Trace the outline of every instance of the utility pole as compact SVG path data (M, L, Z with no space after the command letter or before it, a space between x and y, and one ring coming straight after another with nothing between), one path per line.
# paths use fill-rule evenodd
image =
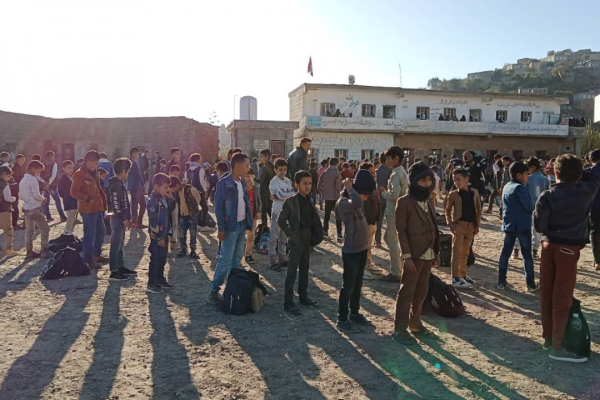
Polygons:
M399 86L402 87L402 73L401 64L398 64L399 68Z

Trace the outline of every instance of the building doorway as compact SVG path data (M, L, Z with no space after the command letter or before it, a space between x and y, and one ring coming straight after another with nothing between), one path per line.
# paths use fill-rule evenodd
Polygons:
M271 143L271 148L272 154L276 154L281 157L285 157L286 156L285 151L285 141L281 140L272 140Z

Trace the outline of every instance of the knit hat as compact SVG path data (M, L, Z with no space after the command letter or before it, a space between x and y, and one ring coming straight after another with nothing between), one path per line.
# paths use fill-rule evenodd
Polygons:
M419 162L412 165L409 170L409 182L412 184L416 184L421 179L427 176L431 176L433 179L433 172L424 162Z
M353 188L360 194L372 194L376 189L376 183L371 173L367 170L359 170L355 176Z

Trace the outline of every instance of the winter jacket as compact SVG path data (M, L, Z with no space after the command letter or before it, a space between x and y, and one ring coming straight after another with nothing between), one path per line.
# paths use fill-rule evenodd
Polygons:
M300 194L296 193L295 195L286 199L276 222L278 225L284 232L288 238L293 243L295 237L300 231L301 227L300 220L301 220L299 199ZM322 239L322 233L323 229L319 215L309 195L308 200L312 206L311 240L313 236L317 236L320 234Z
M0 213L7 212L12 212L13 208L13 205L16 200L16 198L12 195L10 191L10 187L9 183L5 181L0 179Z
M308 154L302 147L298 147L290 153L288 157L288 177L293 180L295 173L301 170L309 170L307 162L308 158Z
M131 192L131 191L141 189L144 187L145 183L144 177L140 168L138 164L135 160L131 159L131 167L128 174L127 183L127 190Z
M147 210L149 222L149 226L148 229L151 240L157 240L155 241L166 240L173 232L173 228L171 216L172 212L175 208L175 200L168 199L153 192L150 196L147 202Z
M231 174L227 174L218 181L216 189L214 207L219 232L232 232L236 231L238 206L238 186ZM250 208L248 195L246 190L244 182L240 180L244 194L245 208L246 217L245 221L247 230L251 230L253 226L253 219Z
M58 191L59 195L63 200L63 207L65 211L74 210L78 209L78 204L77 199L71 196L70 192L73 180L71 176L63 174L58 182Z
M38 180L35 176L26 173L23 178L19 184L19 197L22 202L23 200L23 210L31 210L43 207L42 206L42 203L45 199L40 192L40 184Z
M101 186L97 176L96 171L89 171L83 164L82 167L73 174L73 180L70 193L72 197L78 200L78 209L81 214L85 214L97 212L103 212L107 210L107 202L105 193Z
M323 172L319 180L318 184L318 188L324 200L335 201L339 199L342 188L342 183L341 174L336 166L330 166L327 170Z
M361 197L355 189L352 188L347 191L345 189L336 204L335 212L336 220L342 220L345 226L344 233L344 243L342 248L342 252L348 254L352 254L361 252L369 248L369 233L363 207L363 201Z
M534 219L534 227L536 231L543 235L542 241L558 244L583 246L589 242L589 216L600 185L600 178L588 170L584 170L582 180L577 182L552 184L550 189L542 193L535 206Z
M395 216L396 212L396 204L398 199L406 194L408 187L408 177L406 171L402 166L398 166L397 168L393 169L387 187L387 191L382 192L381 196L386 200L386 215L391 216Z
M528 176L528 181L526 185L529 192L530 197L534 205L537 200L543 191L549 189L550 184L546 176L540 172L536 172Z
M265 164L264 164L260 171L259 179L260 185L260 189L263 199L266 199L270 197L269 185L271 181L276 175L274 171L274 167L273 162L269 161Z
M363 208L365 215L366 220L368 225L373 225L378 223L380 211L379 199L379 195L376 190L368 199L363 202Z
M108 207L109 212L111 212L113 217L119 218L123 220L131 220L130 203L126 189L122 180L121 180L115 176L109 180L108 191L109 202Z
M531 230L532 224L532 214L534 210L534 204L525 185L517 181L513 180L504 187L502 197L502 215L503 217L502 232L514 232Z
M191 180L192 186L194 186L200 194L201 193L208 192L209 184L209 178L207 173L200 163L196 162L191 162L190 167L188 175L191 176Z
M183 188L177 193L175 198L178 206L179 212L179 217L196 217L199 212L200 194L195 187L188 184L185 184Z
M431 248L436 256L440 253L439 232L436 221L435 206L432 199L428 200L428 213L421 207L416 199L409 195L405 195L398 200L396 210L396 227L401 250L405 259L411 258L416 261Z
M445 202L444 208L445 214L445 218L448 224L452 223L456 223L461 220L462 216L462 201L459 193L459 189L454 189L456 190L451 191L447 198ZM480 198L479 193L476 189L470 188L470 192L471 192L473 196L473 200L475 207L475 220L474 225L479 226L480 224L482 213Z
M283 206L284 201L288 198L294 196L296 192L294 190L290 179L286 177L282 180L276 175L271 181L269 185L270 194L275 196L277 199L273 201L272 208L272 214L278 214L281 210Z
M97 167L105 169L107 173L106 177L103 179L102 184L103 189L107 189L109 185L109 181L114 175L114 167L112 162L105 158L101 158Z

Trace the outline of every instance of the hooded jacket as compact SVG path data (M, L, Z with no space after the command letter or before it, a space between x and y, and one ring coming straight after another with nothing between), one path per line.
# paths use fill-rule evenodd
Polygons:
M102 187L104 188L108 188L109 182L109 181L114 175L114 167L112 162L105 158L101 158L99 162L98 167L100 167L106 170L107 174L105 178L103 179L102 183Z

